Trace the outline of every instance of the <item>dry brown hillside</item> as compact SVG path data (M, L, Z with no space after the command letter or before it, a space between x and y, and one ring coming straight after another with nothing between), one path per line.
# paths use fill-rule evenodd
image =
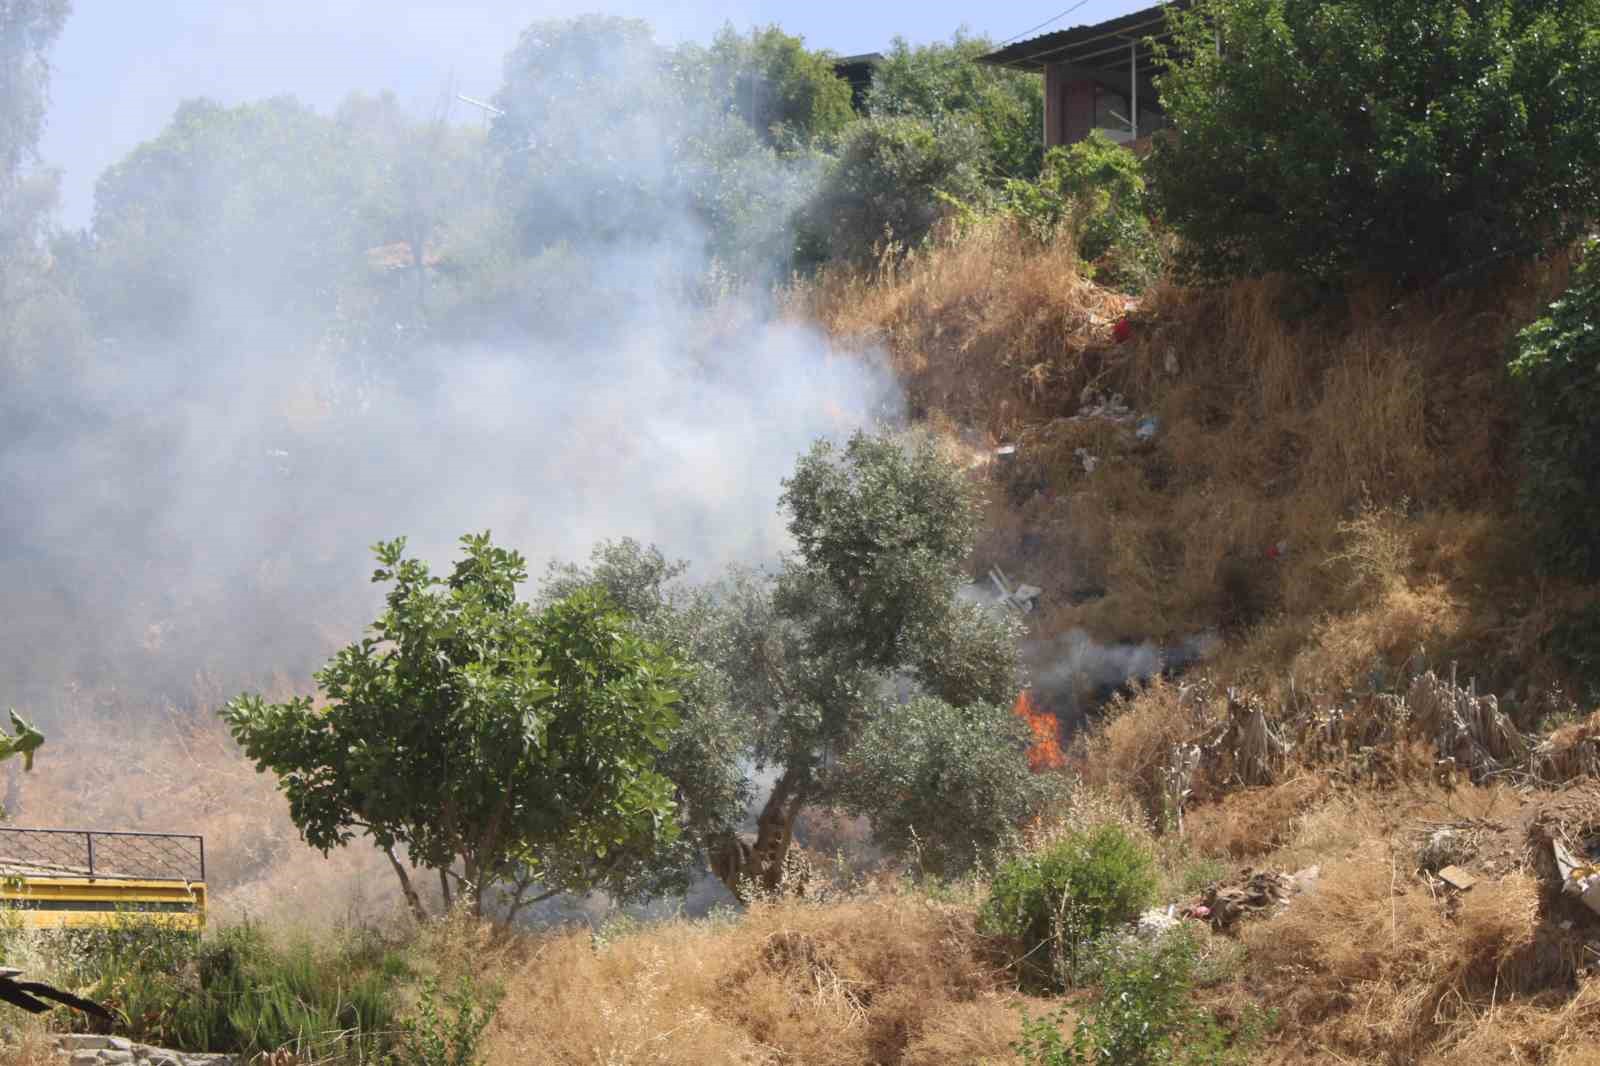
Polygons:
M1514 507L1516 409L1503 372L1508 339L1564 285L1563 259L1521 267L1474 291L1399 294L1376 287L1320 304L1282 281L1260 280L1202 292L1164 287L1134 302L1088 283L1065 251L1034 246L1004 228L980 228L868 273L828 273L787 293L786 314L822 325L841 349L887 354L918 417L942 430L989 486L988 525L975 564L1044 588L1027 647L1035 674L1136 647L1186 648L1196 660L1101 707L1069 683L1040 696L1071 737L1069 768L1083 782L1061 821L1129 823L1159 857L1162 900L1188 904L1210 889L1295 873L1288 903L1203 933L1216 967L1197 995L1224 1019L1271 1007L1279 1022L1253 1053L1263 1063L1600 1062L1600 917L1559 892L1549 843L1600 837L1600 711L1578 705L1542 641L1559 614L1598 598L1594 589L1537 578ZM1021 1009L1081 1011L1087 992L1053 1005L1020 996L1003 957L976 929L981 882L932 890L881 871L815 900L765 902L744 915L501 937L470 928L434 932L437 968L495 975L508 994L487 1039L490 1064L1015 1064ZM389 892L380 857L345 856L324 867L276 862L295 843L280 800L212 727L177 717L155 744L131 744L111 706L82 716L97 728L59 739L19 798L30 822L68 805L89 817L159 827L185 812L214 812L204 828L240 845L227 861L236 910L348 908L327 876ZM100 773L133 777L132 807L91 785Z

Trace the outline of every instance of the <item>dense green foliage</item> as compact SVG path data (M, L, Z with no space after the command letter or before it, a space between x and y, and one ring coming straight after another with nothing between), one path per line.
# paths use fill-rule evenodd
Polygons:
M1594 459L1600 452L1600 253L1600 245L1591 243L1588 255L1576 273L1569 290L1541 317L1519 333L1510 371L1521 392L1523 407L1521 430L1522 469L1519 502L1537 528L1540 562L1549 570L1590 579L1600 578L1600 466Z
M809 257L863 261L893 243L909 249L920 242L946 212L945 198L965 203L981 202L986 192L981 166L982 150L975 126L957 120L937 125L916 117L869 117L852 125L844 134L837 157L827 164L819 189L806 210L802 239Z
M1039 174L1043 151L1043 80L1040 76L975 61L996 47L988 38L958 32L949 42L913 45L897 37L876 69L866 105L872 115L918 118L942 131L951 123L970 125L976 130L979 153L975 158L984 175L991 180L1028 179Z
M776 147L795 147L823 142L837 136L854 117L850 84L835 74L832 54L807 50L801 37L790 35L774 25L752 31L746 38L727 26L714 40L709 51L713 87L724 102ZM688 47L679 53L684 59L696 56Z
M1025 736L1007 710L1019 686L1013 623L956 599L977 524L974 486L929 440L855 434L843 447L821 442L801 459L782 496L798 551L773 575L735 570L698 589L674 584L683 569L630 541L601 545L587 567L556 566L546 586L547 598L597 585L629 609L636 629L698 667L680 688L683 723L662 764L680 789L686 838L710 850L756 793L749 770L772 767L787 821L806 806L845 807L871 817L878 842L892 854L910 855L920 848L928 872L956 874L987 858L1044 799L1047 785L1027 773Z
M748 708L734 704L728 666L735 656L728 605L720 601L716 586L689 586L680 580L688 565L670 562L656 549L627 539L596 545L588 565L552 564L539 593L540 603L555 603L596 587L620 607L637 633L669 652L678 661L694 664L677 681L679 723L656 766L673 784L681 833L659 849L654 863L652 892L686 888L706 852L737 824L752 796L752 787L739 757L749 749L751 715Z
M64 27L71 8L69 0L13 0L0 6L0 415L10 415L5 399L15 385L62 358L82 343L83 326L71 290L51 273L47 242L49 222L57 204L57 174L38 167L38 147L47 112L49 77L48 53Z
M338 126L287 97L228 108L204 99L184 102L160 137L141 145L102 175L96 185L95 252L86 286L99 323L128 335L168 340L217 311L195 303L212 276L226 270L250 291L262 314L283 322L320 323L332 310L330 281L341 280L361 264L362 237L349 206L361 197L354 148Z
M1068 146L1054 146L1046 155L1042 174L1034 181L1008 180L1003 190L1005 208L1041 241L1069 240L1099 281L1134 293L1143 290L1159 276L1165 262L1149 219L1146 185L1140 160L1129 150L1113 142L1099 131L1093 131L1088 138Z
M912 857L924 873L940 877L978 867L1018 842L1017 830L1050 796L1059 776L1033 774L1018 752L1029 744L1026 726L1006 707L981 702L959 708L936 698L920 697L901 703L888 703L871 717L842 762L838 793L843 810L870 818L875 843L890 853Z
M1260 1019L1251 1015L1237 1033L1228 1033L1212 1014L1191 1002L1197 978L1198 951L1194 934L1182 929L1163 934L1152 945L1124 942L1104 947L1097 968L1101 988L1087 1011L1078 1021L1070 1041L1062 1031L1064 1013L1052 1018L1030 1018L1024 1013L1022 1039L1014 1046L1027 1066L1088 1066L1113 1062L1119 1066L1219 1066L1244 1062L1260 1027Z
M981 917L986 930L1011 938L1017 946L1020 975L1033 987L1059 988L1074 981L1089 957L1092 943L1108 930L1135 919L1155 896L1155 869L1152 855L1120 825L1102 824L1089 829L1071 829L1039 850L1011 859L997 871Z
M493 546L487 534L462 538L465 554L448 579L433 577L425 563L404 557L404 540L380 544L374 581L394 582L371 636L342 650L315 678L331 705L319 711L308 697L270 705L257 696L239 696L221 711L232 733L258 767L276 772L305 841L325 852L363 833L392 855L402 846L414 864L441 872L480 908L490 886L516 877L522 890L511 906L521 905L533 884L550 894L603 887L625 898L651 877L658 848L677 836L673 787L656 765L678 723L674 685L683 670L664 650L634 634L627 619L598 594L584 591L536 612L515 594L527 571L519 554Z
M347 932L315 942L304 939L275 943L255 924L224 927L202 940L169 926L131 919L115 927L57 931L7 932L8 948L16 949L24 939L31 957L47 961L59 980L86 993L117 1015L116 1033L159 1046L251 1055L290 1046L317 1060L340 1057L369 1062L394 1045L402 1026L403 990L413 973L401 946L369 930ZM72 1015L75 1025L87 1019Z
M1187 239L1185 264L1192 273L1209 279L1284 270L1324 280L1364 271L1425 281L1559 243L1579 232L1600 205L1600 2L1590 0L1426 0L1402 5L1381 0L1220 0L1175 17L1178 62L1157 84L1177 137L1159 145L1151 161L1153 187L1163 219Z

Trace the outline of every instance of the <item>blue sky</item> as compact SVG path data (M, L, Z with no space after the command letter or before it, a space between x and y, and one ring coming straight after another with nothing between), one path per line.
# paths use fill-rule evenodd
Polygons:
M1004 41L1068 9L1074 0L925 0L913 3L848 0L746 0L665 4L631 0L460 0L450 3L415 0L76 0L74 12L54 52L53 107L41 152L63 175L63 222L76 226L89 221L95 178L134 146L157 134L182 99L204 95L230 104L288 92L326 112L350 92L392 89L405 102L425 107L439 98L452 78L467 95L488 95L497 87L500 62L524 26L533 20L596 11L648 19L662 41L707 40L727 21L740 28L776 23L812 44L846 54L879 50L896 34L915 42L947 39L959 26ZM1088 0L1040 33L1099 21L1146 6L1154 0Z

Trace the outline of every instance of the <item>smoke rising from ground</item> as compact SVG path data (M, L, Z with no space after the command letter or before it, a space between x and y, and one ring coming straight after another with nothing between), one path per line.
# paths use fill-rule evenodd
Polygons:
M1035 691L1041 695L1066 730L1076 730L1086 716L1121 687L1168 672L1176 672L1213 653L1219 644L1219 638L1207 632L1166 646L1152 642L1108 644L1097 641L1082 629L1074 629L1053 640L1025 642L1021 657L1028 666Z
M449 274L449 256L482 222L468 214L440 225L446 263L426 276L434 303L457 314L431 341L411 341L412 320L383 309L408 302L415 270L381 271L358 248L320 242L319 225L341 213L335 181L326 201L308 207L265 180L241 200L239 174L193 177L178 204L202 220L249 208L266 221L236 242L198 241L146 266L117 263L128 294L84 315L93 340L53 362L33 365L0 407L0 698L40 721L49 736L42 777L21 787L17 812L28 824L216 832L216 852L250 856L233 866L236 880L263 879L312 855L285 833L282 801L263 794L248 767L195 758L193 733L220 701L245 688L306 691L311 673L376 615L383 589L369 584L374 541L406 535L411 551L447 571L462 533L492 529L497 543L523 551L535 576L549 560L582 560L599 539L631 536L695 564L690 577L708 578L725 563L770 563L785 546L779 483L813 440L900 416L894 379L867 358L834 354L816 329L780 318L758 285L730 293L714 267L703 222L677 194L632 200L627 234L589 241L580 230L502 270L492 300L473 291L479 275ZM634 151L617 156L622 185L669 181L642 165L650 136L681 137L712 118L692 107L669 114L658 95L625 129ZM551 199L595 206L593 161L563 186L559 167L539 177ZM795 180L765 155L740 173L746 183L772 182L771 203L791 201ZM158 338L144 321L170 305L181 327ZM96 233L83 255L107 257L127 249ZM293 139L307 122L286 112L273 133ZM380 293L376 311L326 293ZM92 791L72 776L91 761L97 770ZM377 231L366 244L406 240L408 233ZM349 344L353 321L378 339ZM173 780L200 776L214 783L196 790ZM496 194L485 179L463 201Z
M816 330L775 319L766 306L731 298L710 309L685 295L704 262L704 233L666 205L648 243L608 246L541 263L540 294L564 305L541 328L510 306L503 322L479 320L473 332L493 340L427 344L373 373L328 353L318 318L288 319L225 263L204 261L182 282L190 311L188 333L160 344L101 337L87 358L30 380L32 408L6 426L0 460L0 594L11 605L6 695L48 713L49 691L67 682L113 686L159 701L203 671L227 684L277 673L304 678L332 643L352 639L377 604L368 549L377 539L405 535L415 552L447 568L460 534L485 529L528 556L536 574L548 558L582 558L600 538L630 535L692 561L701 576L722 563L771 561L785 541L776 503L781 481L810 442L897 414L899 401L890 376L857 357L834 357ZM250 256L292 264L298 250L264 236Z

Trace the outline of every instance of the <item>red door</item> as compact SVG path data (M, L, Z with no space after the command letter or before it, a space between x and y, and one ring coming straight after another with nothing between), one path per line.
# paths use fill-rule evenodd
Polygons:
M1070 144L1085 139L1094 126L1098 85L1092 81L1076 81L1067 83L1063 88L1063 143Z

